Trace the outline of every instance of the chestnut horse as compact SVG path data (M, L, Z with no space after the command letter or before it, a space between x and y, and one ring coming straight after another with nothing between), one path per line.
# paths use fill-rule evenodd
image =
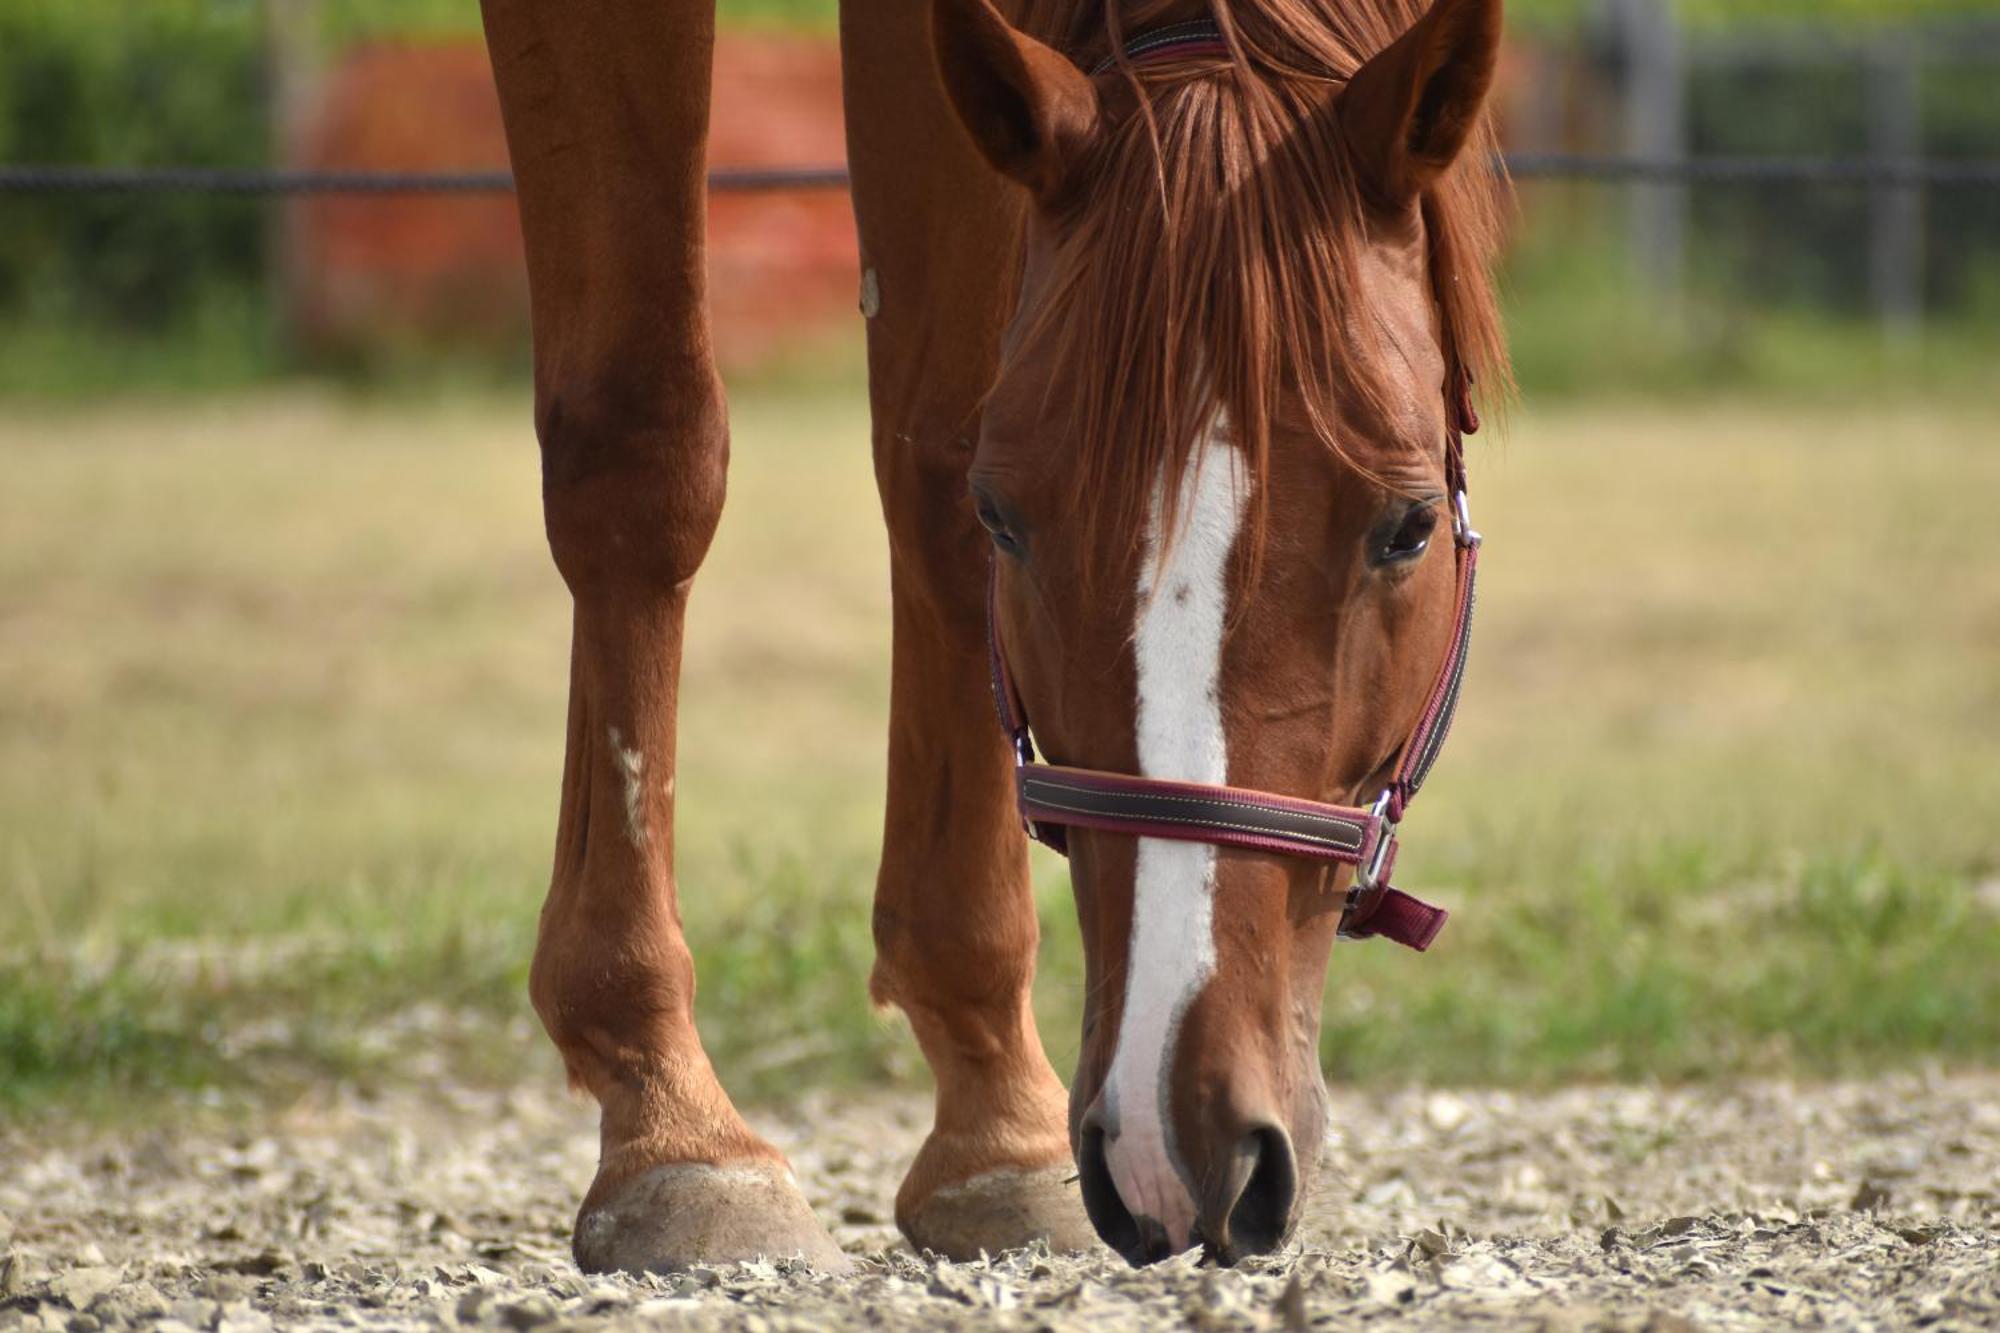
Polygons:
M1029 1004L1038 935L1011 746L988 697L990 611L1008 688L1063 771L1120 775L1155 800L1168 782L1285 793L1263 817L1401 791L1445 672L1454 702L1471 561L1447 513L1468 384L1505 385L1506 368L1487 271L1503 198L1483 107L1498 44L1500 0L1021 0L1005 16L987 0L844 0L841 13L847 128L862 260L875 466L890 540L894 640L886 824L874 917L873 999L906 1013L936 1080L935 1122L897 1194L896 1219L911 1243L960 1257L1041 1240L1081 1249L1098 1234L1136 1263L1199 1244L1219 1262L1278 1247L1296 1224L1323 1130L1318 1008L1331 943L1352 906L1349 863L1078 818L1066 837L1089 974L1079 1067L1067 1092L1042 1050ZM722 507L728 429L704 314L704 159L713 23L708 0L482 0L526 234L535 342L535 401L548 540L574 601L571 697L555 864L531 976L531 998L573 1081L601 1104L601 1162L576 1219L574 1254L585 1269L659 1270L773 1254L843 1264L780 1154L737 1114L699 1043L672 868L675 720L684 605ZM1380 860L1403 798L1369 825Z

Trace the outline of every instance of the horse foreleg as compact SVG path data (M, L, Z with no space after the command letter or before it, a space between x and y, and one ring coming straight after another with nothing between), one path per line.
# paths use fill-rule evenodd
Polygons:
M938 86L928 35L928 4L845 0L840 12L847 128L863 269L875 465L890 537L893 627L888 807L874 918L877 951L870 994L905 1011L936 1080L935 1124L897 1195L896 1218L911 1243L962 1258L1045 1239L1063 1249L1095 1243L1076 1188L1066 1125L1066 1093L1043 1052L1029 1003L1038 933L1023 833L1013 809L1011 761L987 696L983 593L988 547L970 511L965 482L979 402L991 379L1015 280L1021 203L973 153Z
M694 965L681 934L671 863L677 689L686 595L721 514L727 451L726 415L703 312L703 180L713 19L707 0L482 0L527 243L535 351L536 410L548 541L575 602L567 746L554 868L531 975L532 1001L574 1081L601 1103L601 1161L576 1222L574 1253L585 1270L646 1270L800 1253L827 1267L843 1262L775 1149L747 1128L716 1078L693 1026Z

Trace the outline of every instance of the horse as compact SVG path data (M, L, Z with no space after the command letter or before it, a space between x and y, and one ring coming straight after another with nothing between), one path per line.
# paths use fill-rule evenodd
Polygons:
M860 245L874 464L889 541L893 612L885 829L873 916L872 1000L904 1014L935 1079L934 1121L895 1197L895 1220L911 1245L961 1259L1041 1241L1065 1251L1106 1243L1137 1265L1198 1246L1218 1264L1282 1247L1297 1226L1325 1128L1318 1010L1334 938L1375 934L1427 946L1443 915L1388 886L1398 822L1435 754L1458 694L1477 543L1465 511L1460 436L1477 425L1471 395L1505 393L1508 366L1488 270L1505 219L1487 100L1499 43L1501 0L1005 0L843 1L839 18L850 173ZM728 416L704 314L704 157L714 16L705 0L481 0L526 241L534 348L534 406L548 543L574 603L567 737L554 865L530 974L530 998L572 1081L600 1105L600 1159L573 1228L574 1257L584 1270L666 1271L772 1255L846 1267L781 1154L738 1114L696 1036L694 964L679 927L673 860L674 740L684 608L724 503ZM1039 933L1027 866L1030 834L1067 852L1088 972L1079 1060L1068 1089L1044 1053L1029 1003Z

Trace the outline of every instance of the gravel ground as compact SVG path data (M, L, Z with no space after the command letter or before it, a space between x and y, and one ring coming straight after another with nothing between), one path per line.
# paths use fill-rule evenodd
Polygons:
M565 1241L575 1197L595 1162L594 1114L551 1088L410 1092L302 1106L242 1129L192 1129L160 1120L138 1132L41 1124L0 1128L0 1329L262 1332L274 1326L527 1328L636 1325L766 1330L852 1325L879 1328L1305 1328L1412 1319L1433 1324L1657 1329L1790 1325L1967 1328L2000 1326L2000 1071L1821 1086L1771 1083L1685 1089L1594 1087L1539 1093L1419 1090L1335 1095L1341 1133L1298 1246L1280 1259L1234 1271L1205 1270L1184 1259L1137 1272L1105 1254L1077 1259L1024 1251L978 1265L937 1262L903 1248L887 1215L895 1183L926 1122L926 1105L912 1096L818 1097L756 1118L789 1151L815 1204L860 1263L854 1275L828 1280L767 1265L640 1280L583 1277L570 1264Z

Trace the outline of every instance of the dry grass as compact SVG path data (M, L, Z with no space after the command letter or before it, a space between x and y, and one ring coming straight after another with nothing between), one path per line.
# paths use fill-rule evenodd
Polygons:
M1470 693L1450 755L1411 828L1404 878L1462 909L1442 951L1423 963L1378 949L1343 951L1330 992L1328 1059L1335 1069L1512 1077L1585 1071L1686 1073L1782 1058L1829 1066L1916 1049L1989 1059L2000 1032L1994 876L2000 873L2000 561L1989 538L2000 412L1956 405L1833 411L1730 405L1656 413L1626 405L1530 412L1476 460L1478 519L1491 541ZM0 993L0 1085L68 1089L219 1076L210 1034L256 1012L297 1016L254 1051L352 1067L348 1030L426 996L518 1013L519 974L551 842L566 666L567 602L542 545L526 407L515 400L365 402L301 396L11 410L0 436L0 886L14 943ZM704 1029L726 1059L831 1072L908 1068L907 1044L865 1014L866 894L878 828L888 609L883 546L858 392L739 393L730 513L695 597L686 675L679 835L689 928L704 963ZM1047 862L1045 984L1051 1049L1070 1050L1078 963L1058 864ZM258 982L210 966L161 970L158 940L306 941L313 966L276 965Z

